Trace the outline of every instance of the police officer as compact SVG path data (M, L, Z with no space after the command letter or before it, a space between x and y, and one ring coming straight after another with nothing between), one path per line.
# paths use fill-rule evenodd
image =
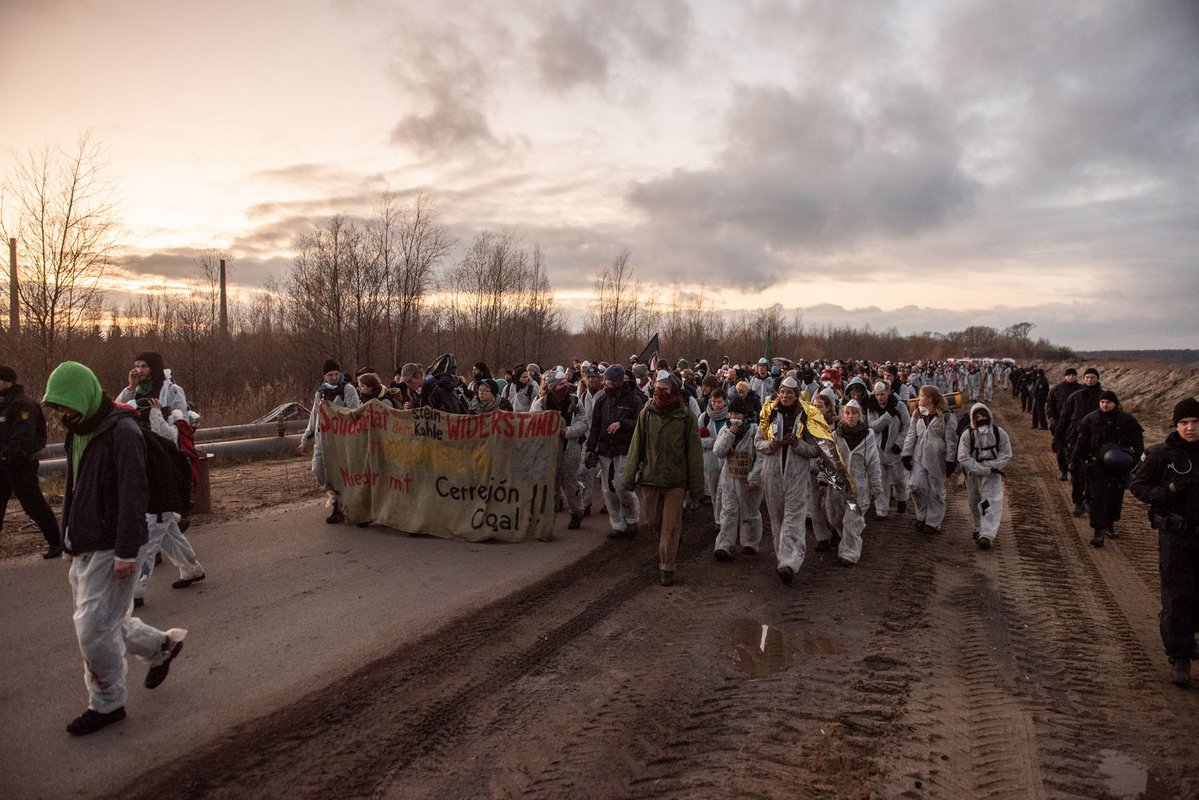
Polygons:
M1128 477L1143 451L1143 429L1134 417L1121 409L1117 396L1110 390L1102 390L1098 409L1082 419L1076 429L1072 467L1076 473L1085 477L1090 523L1094 532L1091 544L1097 547L1103 547L1105 535L1113 539L1118 538L1113 526L1120 517L1124 492Z
M1084 417L1099 408L1099 395L1103 390L1100 383L1098 369L1089 366L1085 371L1082 379L1083 387L1069 396L1064 405L1055 436L1068 450L1069 456L1066 463L1074 463L1073 451L1076 441L1077 427ZM1072 497L1075 517L1084 517L1087 513L1086 506L1087 476L1077 471L1072 471Z
M10 497L15 496L26 513L38 527L47 543L43 558L50 559L59 558L62 554L59 525L39 487L37 453L44 448L46 441L46 424L40 405L25 394L12 367L0 365L0 527Z
M1199 657L1194 634L1199 631L1199 400L1187 398L1175 405L1172 416L1175 429L1164 442L1147 449L1134 474L1131 490L1135 497L1149 504L1151 524L1158 532L1162 606L1160 616L1160 631L1164 647L1172 665L1172 682L1181 687L1189 686L1191 661Z
M1078 373L1074 367L1070 367L1065 370L1062 381L1052 388L1049 394L1046 409L1049 427L1053 434L1052 450L1056 455L1060 474L1058 479L1064 482L1068 480L1069 453L1064 440L1059 435L1059 422L1064 410L1065 403L1073 393L1083 387L1078 382Z

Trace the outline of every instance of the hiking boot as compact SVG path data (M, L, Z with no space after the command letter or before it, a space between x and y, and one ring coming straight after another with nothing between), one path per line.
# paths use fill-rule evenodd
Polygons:
M741 554L744 556L754 556L757 554L757 550L751 546L746 545L741 547Z
M72 735L81 736L93 733L113 723L123 720L126 714L123 706L106 713L96 711L89 708L85 712L74 719L66 726L66 730Z
M41 557L46 560L57 559L63 555L63 549L59 546L48 546Z
M162 662L151 667L146 676L144 685L148 689L157 688L166 678L169 672L171 662L181 651L183 644L183 640L187 632L182 629L170 629L167 633L161 649L164 654Z
M572 514L569 522L567 528L571 530L575 530L580 528L582 519L582 514Z
M941 534L941 529L931 525L925 524L923 527L923 533L929 535Z
M1100 548L1104 546L1104 534L1103 529L1095 529L1094 534L1091 540L1091 544L1095 547L1099 547Z
M989 550L992 545L991 539L984 537L980 537L976 539L977 543L978 550Z
M731 561L733 558L732 554L727 550L723 548L716 548L714 551L714 556L715 560L725 562Z
M592 509L590 505L584 507L583 513L583 517L588 517L592 514Z
M172 588L177 589L187 588L196 583L205 580L206 576L202 571L198 576L190 578L184 578L177 580L172 583Z
M331 514L326 519L326 524L339 524L345 521L345 517L339 504L334 504Z
M838 560L839 565L846 567L852 567L856 563L844 557L839 557Z
M907 509L907 501L897 501L896 513L901 515L905 513Z
M629 524L624 532L624 538L631 540L635 538L639 530L637 522Z
M1106 536L1111 539L1119 539L1119 533L1115 532L1113 527L1110 524L1105 530Z
M1190 673L1191 663L1189 659L1175 659L1172 664L1171 681L1174 685L1185 688L1189 686L1190 680Z
M914 523L914 531L918 533L923 533L925 525L923 520L916 519Z
M790 567L785 565L778 567L777 572L779 578L782 583L788 585L792 583L794 576L794 570Z
M1064 482L1068 481L1069 477L1066 471L1061 471L1059 477L1059 481Z
M626 534L625 531L617 529L613 529L608 532L607 537L608 539L613 540L624 538Z
M1075 504L1073 511L1073 516L1079 518L1086 516L1086 509L1084 504Z
M666 587L672 586L674 582L674 571L662 570L660 572L660 585Z
M817 540L815 547L816 552L828 552L831 548L829 540Z

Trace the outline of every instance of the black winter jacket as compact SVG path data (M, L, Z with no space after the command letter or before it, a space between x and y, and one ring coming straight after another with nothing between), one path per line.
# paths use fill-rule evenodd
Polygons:
M23 464L44 448L46 441L46 422L40 406L31 398L25 394L20 384L14 384L10 389L0 394L0 466Z
M1046 409L1048 419L1055 424L1062 415L1066 401L1078 390L1084 388L1082 383L1063 380L1050 390Z
M1083 418L1098 409L1099 397L1103 390L1101 384L1097 382L1094 386L1088 387L1084 385L1081 389L1071 394L1064 404L1055 435L1062 441L1072 444L1076 428Z
M148 539L146 515L149 499L143 435L134 418L135 412L127 408L115 406L108 400L97 415L103 415L82 455L77 475L71 465L74 437L69 431L66 439L67 477L62 516L63 547L70 555L112 549L116 558L134 559Z
M1133 495L1150 506L1150 519L1158 529L1175 530L1180 517L1192 532L1199 532L1199 443L1187 443L1175 430L1163 443L1149 447L1135 470L1131 487Z
M1084 417L1076 426L1071 461L1077 465L1081 465L1092 459L1100 457L1105 445L1113 444L1131 451L1135 458L1139 458L1143 451L1143 428L1133 416L1117 408L1107 413L1097 410Z
M646 400L643 394L632 386L629 382L625 382L616 393L609 393L606 389L595 399L585 451L606 457L617 457L627 455L639 413ZM616 433L610 435L607 430L613 422L619 422L620 426Z

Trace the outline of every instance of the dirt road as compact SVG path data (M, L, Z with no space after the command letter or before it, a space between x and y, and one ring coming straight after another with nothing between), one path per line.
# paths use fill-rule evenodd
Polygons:
M995 549L980 553L972 544L964 490L954 484L944 533L933 538L912 532L912 515L869 523L862 563L848 570L812 548L794 586L782 586L765 554L723 565L712 560L709 510L688 515L677 586L658 587L653 537L611 544L545 581L375 662L344 682L230 734L187 761L157 767L119 793L123 797L529 797L682 797L1193 798L1199 796L1199 691L1171 687L1157 632L1156 539L1138 502L1128 496L1119 540L1093 550L1084 521L1071 518L1067 484L1059 483L1047 440L1004 395L996 402L998 422L1011 433L1016 454L1007 486L1009 509Z

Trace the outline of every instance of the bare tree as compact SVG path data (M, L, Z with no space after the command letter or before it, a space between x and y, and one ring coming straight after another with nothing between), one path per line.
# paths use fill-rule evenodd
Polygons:
M119 234L113 186L104 174L106 165L101 147L84 134L72 152L48 145L17 163L14 174L5 182L3 210L0 220L4 238L17 239L20 306L24 326L34 334L43 372L47 372L69 348L72 336L89 333L101 319L103 298L101 281L117 250Z
M629 264L630 252L625 248L596 279L597 301L588 321L589 327L596 333L603 356L612 360L622 359L618 351L629 348L639 336L637 290L633 267Z

